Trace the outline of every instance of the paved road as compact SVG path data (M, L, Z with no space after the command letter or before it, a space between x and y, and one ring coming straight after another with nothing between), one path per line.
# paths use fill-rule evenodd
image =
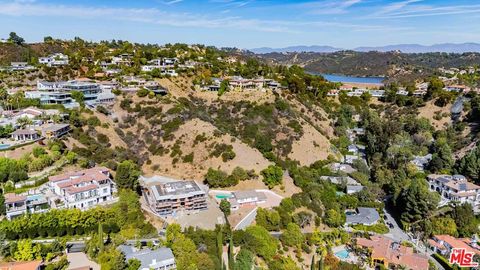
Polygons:
M408 241L412 242L411 237L404 232L397 223L395 219L384 209L385 218L385 222L389 222L394 226L387 235L386 233L385 236L389 237L395 240L400 242L404 241ZM423 246L420 246L416 243L414 243L418 252L429 257L430 260L432 260L439 270L445 270L443 266L438 263L432 256L433 252L427 249Z
M392 224L393 224L393 228L391 228L389 233L386 234L386 236L391 238L397 241L401 242L410 240L410 238L400 227L397 223L395 219L385 210L384 209L385 219L386 224L388 222Z
M257 209L258 208L255 208L249 213L235 226L234 230L242 230L252 224L256 217Z

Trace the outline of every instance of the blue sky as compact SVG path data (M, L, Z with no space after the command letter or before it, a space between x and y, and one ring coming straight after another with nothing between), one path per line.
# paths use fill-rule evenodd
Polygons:
M269 47L282 47L296 45L328 45L344 48L352 48L360 46L375 46L410 43L429 44L449 42L457 43L470 42L480 42L480 0L330 0L305 1L241 0L206 0L202 1L188 0L82 0L77 1L41 0L0 0L0 36L5 37L13 30L30 42L39 41L48 35L58 38L70 39L76 36L89 40L123 39L136 42L155 43L181 42L244 48Z

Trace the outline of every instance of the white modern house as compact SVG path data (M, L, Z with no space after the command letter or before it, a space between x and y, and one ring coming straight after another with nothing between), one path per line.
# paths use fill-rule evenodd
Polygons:
M61 53L56 53L51 55L50 55L47 57L43 57L39 58L39 63L42 64L49 66L49 67L60 66L68 65L69 63L69 58L68 56Z
M429 184L430 190L436 191L441 195L442 199L441 204L445 204L449 202L456 202L461 204L468 203L472 206L475 213L480 212L480 186L467 181L467 179L462 175L436 175L432 174L427 177Z
M25 98L33 98L40 99L41 104L60 104L68 108L78 107L79 105L71 96L72 91L80 92L83 94L85 102L101 103L103 99L110 103L115 96L110 92L106 92L102 95L104 92L99 84L93 81L87 81L74 80L70 81L51 82L41 81L37 81L37 91L29 91L25 92ZM99 95L102 98L99 100Z
M90 208L103 202L107 202L113 200L113 193L116 192L116 187L114 183L111 179L110 173L108 169L103 167L96 167L88 169L49 177L49 186L51 190L63 203L66 208L77 208L83 210Z

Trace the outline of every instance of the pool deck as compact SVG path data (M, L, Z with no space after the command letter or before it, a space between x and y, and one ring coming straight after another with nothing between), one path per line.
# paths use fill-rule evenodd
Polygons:
M359 258L352 252L348 250L348 248L344 245L340 245L342 246L337 246L332 248L332 251L336 258L340 259L342 261L348 262L353 264L357 264L358 261L359 263ZM346 258L342 258L335 255L337 253L343 251L343 250L347 250L348 254L348 257Z

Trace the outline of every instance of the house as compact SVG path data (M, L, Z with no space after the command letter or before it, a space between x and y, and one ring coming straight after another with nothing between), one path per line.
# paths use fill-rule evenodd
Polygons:
M472 207L475 213L480 213L480 186L467 181L465 177L461 175L438 175L432 174L427 176L428 181L430 190L436 191L441 195L442 199L441 204L445 204L450 202L454 202L462 204L465 203L469 203Z
M207 192L198 184L194 181L180 181L165 177L158 177L161 183L150 186L144 190L148 202L152 209L160 215L175 215L178 211L194 212L208 209L207 208Z
M464 85L449 85L451 86L447 86L443 89L450 92L468 92L468 87Z
M368 249L371 253L370 258L370 263L372 267L376 265L382 265L388 269L395 267L405 266L409 269L416 270L429 270L429 264L428 257L420 254L415 253L412 247L404 246L397 242L394 242L392 239L382 236L375 235L370 237L370 239L364 238L356 238L355 241L357 246Z
M13 71L23 71L30 70L34 69L34 67L29 65L28 62L11 62L10 70Z
M343 184L350 185L360 185L356 180L348 176L321 176L320 178L324 180L330 181L331 183L339 185Z
M0 270L39 270L43 267L43 262L40 260L34 260L36 261L22 262L23 261L8 262L0 263Z
M246 190L242 191L237 191L233 192L233 197L230 198L229 201L231 205L231 209L234 210L238 210L240 206L251 205L255 205L264 203L268 200L267 199L266 195L262 192L257 191L253 190Z
M85 101L96 100L98 96L102 91L100 85L90 80L70 80L72 81L60 82L55 82L37 81L37 91L29 91L25 92L25 97L29 98L33 98L40 99L41 104L59 104L63 105L68 108L77 107L79 104L75 102L71 96L71 92L73 91L82 93Z
M138 249L132 246L128 245L121 245L117 248L124 254L127 261L131 259L136 259L140 261L140 265L139 270L172 270L176 269L176 265L174 256L172 250L169 248L161 247L153 250L148 248Z
M41 127L41 132L42 136L48 139L59 138L70 131L70 125L68 124L49 124Z
M32 141L40 139L41 136L39 135L37 131L30 129L18 129L11 133L11 135L12 139L16 141Z
M432 158L432 154L428 154L424 156L415 156L414 158L410 163L416 166L416 168L420 171L424 171L427 165L428 165Z
M435 235L430 239L428 239L428 245L431 250L442 255L448 259L453 248L462 248L469 252L476 254L478 257L480 254L480 248L478 245L478 240L475 234L471 239L465 238L456 238L452 236L448 235Z
M337 163L333 163L329 165L331 171L338 172L343 172L348 174L357 171L357 170L350 165L349 164Z
M5 199L6 217L10 220L21 215L28 213L40 213L48 210L49 206L49 202L48 201L43 194L23 195L16 194L12 193L8 193L4 195Z
M385 90L370 90L369 93L370 93L372 97L380 98L385 96Z
M111 62L114 65L121 65L130 66L133 64L132 57L134 57L130 54L123 54L116 56L112 57Z
M69 58L68 56L61 53L57 53L50 55L47 57L41 57L39 58L39 62L40 64L44 64L50 67L68 65L69 63Z
M112 201L114 192L116 192L116 187L114 183L111 179L110 173L108 169L103 167L96 167L88 169L49 177L49 185L50 189L63 203L66 208L77 208L84 210L95 206L101 203Z
M380 219L380 216L378 212L375 208L359 207L355 211L347 210L346 213L346 221L345 225L355 225L359 224L369 226L376 224Z
M357 155L345 155L344 157L344 161L342 162L349 164L353 164L354 161L359 159L361 158Z

